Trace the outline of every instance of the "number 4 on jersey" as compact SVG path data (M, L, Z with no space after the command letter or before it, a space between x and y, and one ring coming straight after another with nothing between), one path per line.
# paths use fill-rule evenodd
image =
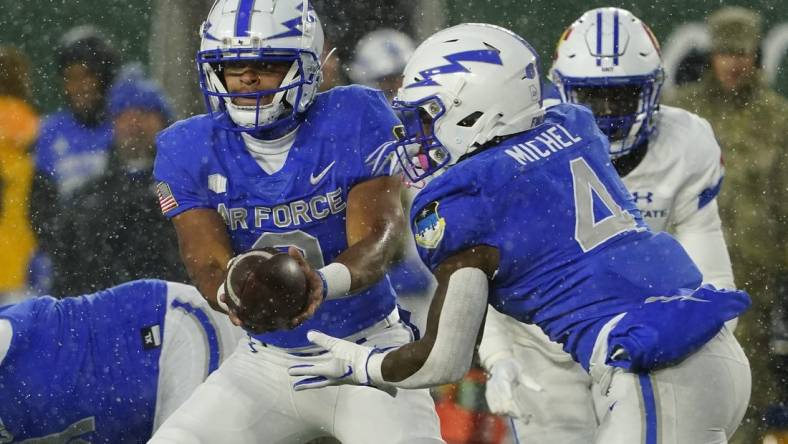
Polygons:
M637 228L637 224L633 216L622 208L618 204L602 182L583 157L571 159L570 165L573 181L575 212L575 238L584 253L590 251L618 234ZM595 203L602 206L601 210L609 215L597 220L595 216Z

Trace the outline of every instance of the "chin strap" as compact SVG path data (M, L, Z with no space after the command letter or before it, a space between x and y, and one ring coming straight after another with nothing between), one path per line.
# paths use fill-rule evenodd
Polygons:
M323 69L326 64L332 57L336 51L337 47L334 47L330 49L328 53L321 62L319 72L322 77Z

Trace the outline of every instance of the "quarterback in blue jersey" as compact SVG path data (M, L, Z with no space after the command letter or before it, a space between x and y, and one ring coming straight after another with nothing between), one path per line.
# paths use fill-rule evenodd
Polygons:
M396 151L410 180L431 179L412 205L412 230L422 258L439 281L423 339L388 351L340 340L320 332L309 332L310 340L326 348L333 359L320 363L297 362L289 373L304 378L294 383L295 390L339 384L363 384L387 389L424 387L457 380L468 370L488 303L507 316L538 326L591 374L599 429L595 443L720 442L739 425L736 414L747 401L746 390L750 376L746 358L724 322L738 315L750 304L747 294L701 286L701 274L681 246L670 235L650 232L609 160L608 144L587 108L566 103L543 110L537 56L525 40L505 29L485 24L463 24L437 33L420 46L408 64L395 108L400 109L405 131Z
M305 396L293 395L287 370L290 358L301 355L320 363L324 356L306 339L306 331L316 328L350 340L387 348L410 342L415 334L400 317L394 291L384 271L400 252L407 226L400 201L401 180L388 176L384 154L393 143L399 122L380 91L357 86L341 87L317 95L321 77L322 25L307 0L217 0L202 28L202 43L196 59L209 113L176 123L158 135L155 172L162 211L175 225L185 266L205 298L249 331L249 339L241 342L235 354L162 427L151 442L289 442L298 443L322 436L333 436L346 443L387 442L441 442L434 406L427 390L414 390L394 398L374 388L332 388ZM305 312L294 320L290 331L266 331L270 320L258 319L238 302L219 295L230 258L256 247L285 249L302 260L310 282L310 301ZM360 415L368 419L360 424L353 420Z
M227 318L211 310L195 288L183 284L154 280L139 280L88 295L58 300L47 296L32 299L0 308L0 442L66 442L145 443L156 429L227 356L242 335L242 330L232 325Z

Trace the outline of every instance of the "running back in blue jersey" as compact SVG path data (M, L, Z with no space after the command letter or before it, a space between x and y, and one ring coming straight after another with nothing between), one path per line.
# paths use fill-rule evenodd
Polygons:
M223 130L206 114L177 123L160 134L157 142L158 150L154 173L159 183L159 195L174 199L165 214L170 218L194 208L213 208L224 218L234 252L238 254L251 248L272 247L284 249L291 244L298 247L315 270L327 264L348 247L345 224L348 193L353 186L385 173L387 165L382 156L394 138L393 130L398 121L379 91L356 86L335 88L319 95L306 113L283 168L271 175L263 171L247 150L240 134ZM395 308L395 298L389 280L385 278L370 288L352 297L324 302L312 318L294 330L256 335L261 342L288 348L311 345L304 335L309 329L317 329L339 337L345 337L372 325L389 314Z
M655 234L649 231L609 159L607 141L599 131L589 110L579 106L562 104L548 109L543 124L460 162L432 181L417 197L413 207L412 226L422 259L432 270L445 259L475 245L491 245L500 251L499 268L493 282L489 301L496 309L521 321L538 325L580 363L587 367L598 332L616 314L637 310L649 296L675 295L681 289L696 289L703 277L680 245L666 233Z
M79 442L108 443L141 443L147 441L152 431L157 391L161 340L166 307L167 291L165 282L149 280L132 282L90 295L59 300L49 297L40 297L0 309L0 317L11 322L14 334L11 346L0 368L0 418L7 434L13 435L15 442L27 439L48 437L53 442Z

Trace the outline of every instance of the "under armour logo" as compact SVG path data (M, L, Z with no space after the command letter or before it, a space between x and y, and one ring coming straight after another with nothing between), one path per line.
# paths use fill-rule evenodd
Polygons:
M636 203L641 199L645 199L648 203L652 203L653 201L653 192L648 192L643 196L642 196L636 191L637 192L632 192L632 196Z

